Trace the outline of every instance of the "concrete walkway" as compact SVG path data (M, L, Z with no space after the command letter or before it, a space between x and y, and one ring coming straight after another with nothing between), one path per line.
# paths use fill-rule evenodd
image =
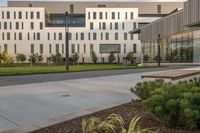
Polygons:
M120 75L90 78L74 79L68 80L56 81L39 83L19 85L9 86L4 86L0 87L0 132L9 130L23 126L26 126L26 130L22 128L17 132L21 133L34 129L42 127L47 126L73 118L87 114L118 105L125 103L130 102L132 98L137 98L130 93L129 89L134 86L137 82L141 81L141 75L145 73L137 73L135 74ZM29 126L28 130L26 125L30 125Z

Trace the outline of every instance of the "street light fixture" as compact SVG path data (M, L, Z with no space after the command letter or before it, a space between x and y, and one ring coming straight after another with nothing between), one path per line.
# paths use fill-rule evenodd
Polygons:
M68 12L65 12L65 62L67 72L69 69L69 38L68 34L69 30L69 26L67 21L68 19Z

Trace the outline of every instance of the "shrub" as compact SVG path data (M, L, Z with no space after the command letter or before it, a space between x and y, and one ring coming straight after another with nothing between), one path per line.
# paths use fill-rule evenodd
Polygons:
M187 129L195 129L200 128L200 79L191 79L193 80L183 82L175 83L165 83L162 81L150 81L148 82L138 83L134 89L131 89L131 91L138 95L141 99L143 104L162 121L163 121L166 126L169 127L177 127Z
M151 133L151 131L147 129L143 129L141 130L138 124L140 118L137 116L134 117L131 122L127 130L125 127L125 123L123 119L119 116L115 114L112 114L103 120L99 119L101 118L92 117L87 120L85 119L83 119L81 125L82 125L82 129L83 133L115 133L119 132L124 133Z
M144 55L143 60L145 61L143 62L148 62L150 58L148 55Z
M95 52L93 50L91 53L92 62L96 64L98 60L98 58Z
M13 63L13 60L5 50L4 52L0 54L0 64L9 64Z
M129 52L126 57L127 60L131 62L131 64L134 64L136 59L136 58L133 52Z
M63 56L59 53L55 54L57 55L53 55L53 54L49 57L47 59L48 62L53 62L55 64L60 64L64 62L64 60Z
M74 53L71 58L73 63L77 63L79 58L79 57L78 53Z
M44 59L42 55L34 54L30 55L30 56L28 60L31 64L37 64L42 62L43 60Z
M17 54L16 58L17 62L21 62L22 64L25 60L26 62L26 56L25 55L21 53L22 54Z
M108 58L109 62L109 63L113 63L114 60L115 62L115 57L114 52L111 52Z

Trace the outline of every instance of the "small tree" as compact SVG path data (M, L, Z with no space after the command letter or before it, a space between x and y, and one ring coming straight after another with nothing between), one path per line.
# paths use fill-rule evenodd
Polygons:
M42 62L44 58L43 57L42 55L34 54L32 54L29 58L29 62L32 64L37 64Z
M114 53L114 52L111 52L108 58L109 62L110 63L114 63L112 62L116 59Z
M135 62L136 57L135 57L133 52L129 52L126 57L129 62L130 60L131 64L132 64L136 63Z
M77 63L79 58L79 55L76 53L72 55L72 61L75 63Z
M63 62L63 56L59 53L55 54L57 55L53 55L52 53L51 57L48 57L48 60L56 64L59 64Z
M12 59L6 51L4 51L1 55L1 60L0 58L1 62L0 60L1 64L9 64L13 62L13 60Z
M143 60L145 61L143 62L148 62L149 60L149 56L148 55L144 55Z
M22 64L25 60L26 62L26 56L25 55L21 53L22 54L17 54L16 58L17 62L21 62Z
M41 63L44 59L42 55L37 55L37 63Z
M98 57L97 57L95 52L93 50L91 53L92 62L96 64L98 60Z

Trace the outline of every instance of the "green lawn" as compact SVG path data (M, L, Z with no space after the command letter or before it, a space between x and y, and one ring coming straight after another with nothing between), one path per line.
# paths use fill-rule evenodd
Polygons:
M65 67L66 66L32 66L34 67L28 66L20 66L18 67L0 67L0 76L20 75L37 74L54 73L62 73L66 72ZM119 64L83 64L81 65L72 65L70 66L70 70L68 72L88 71L106 70L119 69L132 69L137 67L135 66Z

